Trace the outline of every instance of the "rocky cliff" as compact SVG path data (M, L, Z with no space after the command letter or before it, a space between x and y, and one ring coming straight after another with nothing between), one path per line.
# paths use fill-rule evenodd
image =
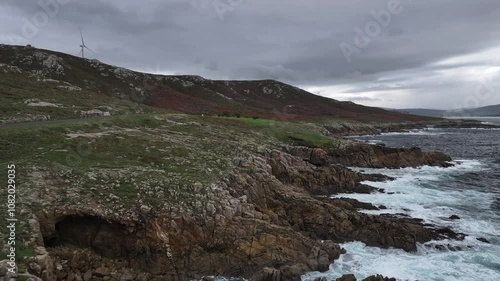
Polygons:
M405 166L432 165L446 166L449 158L439 153L425 153L412 149L395 149L351 142L342 148L330 149L299 147L287 147L282 150L268 150L261 154L256 154L238 164L248 170L231 174L213 188L217 198L216 203L206 203L190 210L143 207L123 213L114 213L105 207L83 206L76 208L49 208L37 213L32 225L37 231L32 243L39 248L37 258L30 264L29 271L45 280L184 280L199 279L205 276L226 276L243 277L252 280L299 280L302 274L309 271L324 271L344 251L336 243L351 241L361 241L371 246L400 248L410 252L416 250L416 244L434 239L461 238L449 230L425 226L416 220L387 216L375 216L356 212L358 208L379 208L356 200L330 199L328 195L349 192L375 192L373 188L359 184L365 178L391 180L382 176L359 174L344 166L386 167L395 168ZM45 253L44 246L50 254Z

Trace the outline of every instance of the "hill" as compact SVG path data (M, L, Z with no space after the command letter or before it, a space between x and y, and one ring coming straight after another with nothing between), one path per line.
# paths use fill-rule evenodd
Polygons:
M462 110L464 114L472 116L484 116L482 117L489 116L500 116L500 104L496 105L492 105L478 108L470 109L466 109Z
M432 109L428 109L419 108L415 109L402 109L392 110L402 113L416 115L421 116L438 117L443 117L446 111L442 110Z
M0 70L3 74L0 79L2 98L1 114L3 118L30 119L26 114L43 116L50 115L51 119L78 118L82 111L97 109L115 114L135 108L129 101L171 111L194 114L222 114L288 120L305 120L328 117L369 122L421 121L430 119L355 104L351 102L343 102L315 95L296 87L272 80L244 81L222 81L210 80L197 76L170 76L141 73L103 63L97 60L84 59L62 53L28 47L0 45ZM141 106L133 110L154 110L148 107Z
M435 117L445 117L449 116L450 117L456 116L471 117L485 117L489 116L491 117L500 116L500 104L498 105L492 105L483 107L466 109L452 110L423 109L420 108L416 109L398 109L392 110L398 112L403 113L422 116Z

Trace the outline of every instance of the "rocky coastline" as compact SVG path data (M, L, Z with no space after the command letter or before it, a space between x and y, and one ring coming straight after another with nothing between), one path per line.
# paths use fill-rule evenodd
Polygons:
M368 175L353 171L348 167L385 168L394 169L427 165L449 168L451 158L439 152L425 152L418 148L402 149L357 142L344 137L358 135L372 135L429 128L500 128L476 121L438 119L407 115L323 98L274 80L252 81L214 81L195 76L166 76L140 73L102 63L35 48L0 45L2 81L16 98L7 100L0 127L7 130L2 139L2 159L22 162L19 171L23 187L19 189L19 250L27 251L15 274L8 274L8 260L0 260L0 280L39 281L126 281L215 280L214 276L236 277L232 280L276 281L297 280L306 272L325 271L345 250L338 244L351 241L360 241L370 246L416 251L418 243L442 239L463 239L465 235L423 223L419 220L395 215L378 216L361 213L360 209L382 209L387 208L351 199L330 197L335 194L385 192L361 182L393 180L383 175ZM355 281L353 274L336 279L342 281ZM373 276L364 280L394 280L387 277ZM110 112L111 118L90 118L80 122L82 117L104 117ZM5 257L8 250L4 247L0 253ZM6 238L3 230L0 239Z
M493 124L487 124L477 120L455 119L440 119L434 121L412 122L382 123L378 124L358 123L338 123L325 126L327 133L333 136L344 137L349 136L372 135L378 135L383 133L402 132L408 132L412 130L417 130L433 128L467 128L490 129L498 129L500 126Z
M413 167L427 165L446 167L451 165L449 157L439 152L424 152L417 148L398 149L350 141L338 147L327 149L291 146L270 150L254 155L238 165L248 168L248 172L229 175L214 188L219 204L204 204L193 210L172 209L168 211L146 207L120 214L110 212L105 207L55 208L37 213L31 222L34 233L31 245L37 249L37 254L27 269L35 280L120 280L211 280L209 276L231 276L259 281L299 280L302 274L312 271L324 271L345 251L337 244L350 241L361 241L370 246L400 248L410 252L416 250L416 244L438 239L463 239L463 235L449 230L423 224L419 221L409 218L369 215L357 212L358 208L369 209L385 208L349 199L329 199L332 194L384 192L360 183L367 179L384 181L392 179L381 175L366 175L350 170L351 166L385 168ZM20 274L17 280L28 280Z

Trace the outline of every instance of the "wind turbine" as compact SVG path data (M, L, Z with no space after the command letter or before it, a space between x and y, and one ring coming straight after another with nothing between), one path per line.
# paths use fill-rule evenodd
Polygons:
M86 49L93 53L94 55L95 53L95 52L91 50L91 49L86 46L84 40L81 28L80 27L80 32L82 44L80 46L81 50L80 54L81 53L82 58L85 58L85 49Z

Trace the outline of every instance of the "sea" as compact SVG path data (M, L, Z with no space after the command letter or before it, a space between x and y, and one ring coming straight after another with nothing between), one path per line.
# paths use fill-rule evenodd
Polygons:
M394 147L412 147L417 146L427 151L437 150L445 152L453 158L454 168L429 167L394 169L366 169L352 168L365 173L380 173L397 178L389 182L363 182L384 189L386 193L362 194L341 194L334 196L352 198L377 205L384 205L389 209L376 211L361 210L361 212L372 214L403 214L437 226L447 227L467 235L463 241L441 240L418 245L418 250L411 253L392 248L386 249L367 246L361 242L351 242L340 245L348 251L332 264L326 273L313 272L303 275L301 280L313 280L318 277L327 277L327 281L353 272L359 280L375 274L380 274L400 280L439 281L473 280L492 281L500 281L500 129L436 129L432 128L401 133L388 133L383 135L354 137L358 140L373 143L382 143ZM500 118L476 118L486 123L500 124ZM484 238L491 243L480 242L477 238ZM450 219L451 215L459 216L457 220ZM444 249L437 249L434 245L442 245Z

